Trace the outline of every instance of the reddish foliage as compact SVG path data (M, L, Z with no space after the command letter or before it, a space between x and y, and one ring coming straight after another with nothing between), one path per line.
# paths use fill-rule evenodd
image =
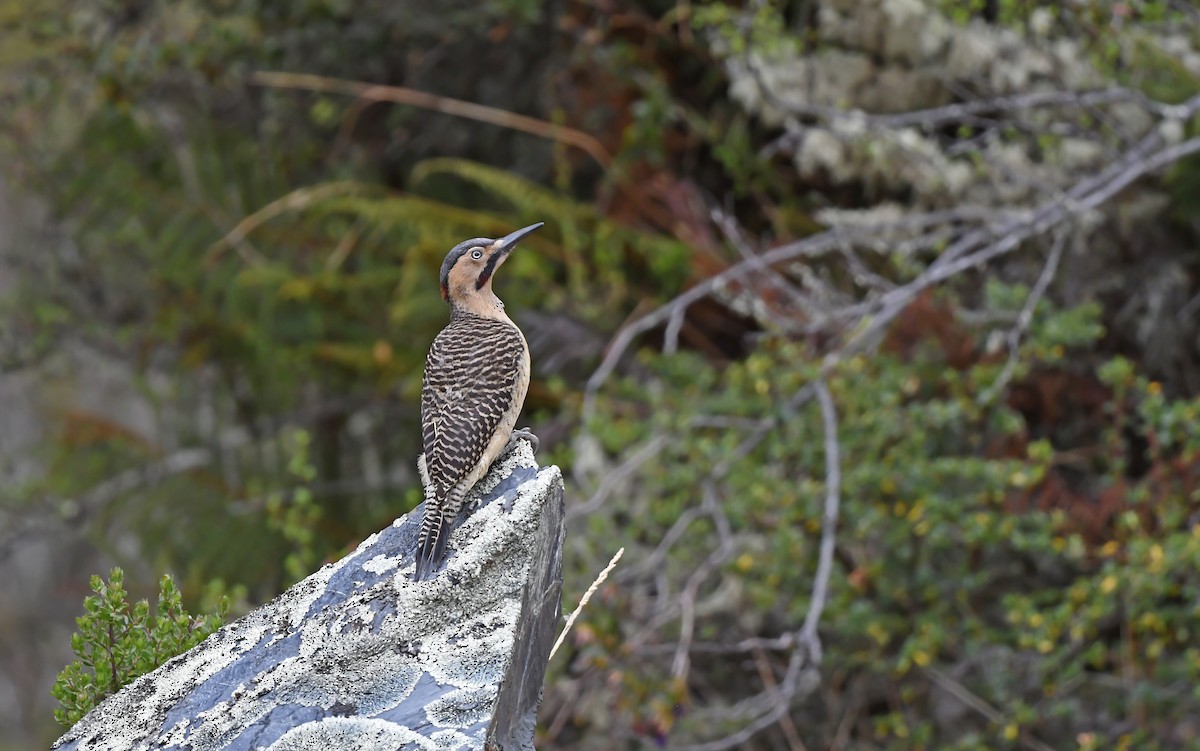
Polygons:
M1071 422L1070 427L1085 427L1081 423L1088 424L1082 432L1093 438L1097 435L1100 422L1104 417L1104 406L1112 400L1111 390L1090 373L1077 373L1062 369L1042 369L1010 387L1007 401L1009 406L1022 414L1033 433L1045 436Z
M631 167L631 178L612 199L608 211L609 216L626 225L649 228L677 238L693 250L694 272L698 278L706 278L725 269L727 264L721 258L721 242L714 233L707 206L700 189L693 183L664 170L642 163Z
M1084 492L1072 487L1062 469L1052 468L1043 482L1032 488L1010 496L1006 504L1007 510L1018 513L1027 513L1035 510L1045 512L1060 510L1066 514L1065 532L1080 534L1087 545L1097 547L1112 538L1112 519L1128 506L1127 496L1129 488L1123 479L1113 485L1093 493Z
M933 338L941 349L948 364L958 370L965 370L979 361L973 335L957 320L952 307L946 300L937 298L931 290L927 290L898 315L890 327L884 342L885 351L903 358L910 357L913 351L923 342Z
M108 444L118 444L144 451L151 450L151 444L141 435L121 424L101 415L74 410L64 410L59 415L61 422L61 442L65 447L78 448Z
M1113 435L1113 392L1090 373L1081 374L1059 369L1038 371L1009 389L1008 404L1024 416L1028 434L1050 438L1056 448L1055 463L1039 485L1010 496L1006 508L1017 513L1062 510L1066 516L1066 531L1080 534L1089 547L1100 546L1114 538L1116 517L1129 509L1137 513L1143 529L1152 530L1158 526L1158 511L1169 498L1191 498L1200 485L1200 454L1190 452L1165 456L1153 431L1127 430ZM1091 479L1097 476L1092 463L1123 459L1125 474L1104 487L1097 487ZM1026 435L994 448L997 456L1025 457ZM1135 494L1142 494L1146 501L1136 503ZM1112 445L1104 445L1102 437L1107 434Z

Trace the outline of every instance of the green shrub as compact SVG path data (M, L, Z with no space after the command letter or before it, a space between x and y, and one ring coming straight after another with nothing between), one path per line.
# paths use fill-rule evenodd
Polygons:
M196 645L222 625L229 608L229 597L220 596L215 613L191 617L183 607L180 593L169 574L161 577L158 601L153 615L147 600L140 600L130 607L123 584L124 574L121 568L112 568L107 582L94 575L91 580L92 594L84 599L85 614L76 619L79 630L71 639L72 648L78 659L66 666L55 682L51 692L62 704L54 713L57 721L66 728L72 726L106 697L140 676Z
M1179 748L1182 718L1200 709L1200 651L1196 647L1200 583L1200 400L1171 400L1124 359L1093 363L1088 352L1103 333L1096 306L1055 313L1043 302L1024 342L1006 399L981 399L1002 371L1007 351L987 352L990 331L971 331L945 306L946 321L918 320L919 337L903 342L894 332L877 355L847 359L825 378L838 409L841 462L841 515L830 595L821 623L823 683L791 712L808 747L829 747L844 717L856 749L1017 748L1038 741L1055 748ZM781 406L819 374L820 360L803 344L771 337L746 359L720 370L691 355L644 357L654 379L650 389L632 381L612 385L592 431L610 451L624 458L658 437L665 447L629 480L636 493L588 517L588 539L628 541L645 556L670 538L660 565L640 570L636 552L607 593L608 613L592 612L577 661L582 685L620 687L610 709L633 734L712 740L746 725L729 703L764 691L762 665L781 673L781 661L735 646L752 637L772 638L799 629L808 611L822 521L825 474L821 413L812 401L789 414ZM707 564L714 568L694 592L695 626L683 676L677 654L686 585ZM773 425L765 440L726 473L716 471L765 418ZM998 310L1019 308L1025 294L997 287L989 291ZM715 492L715 509L702 505L706 484ZM722 552L719 531L733 544Z

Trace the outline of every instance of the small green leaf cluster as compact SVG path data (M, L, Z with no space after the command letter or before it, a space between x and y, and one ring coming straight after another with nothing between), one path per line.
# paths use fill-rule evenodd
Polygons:
M695 6L691 22L697 31L711 33L716 46L730 56L744 55L752 51L758 54L769 54L793 49L799 40L784 25L782 9L787 4L776 0L752 4L748 10L729 3L719 2L709 2Z
M127 599L123 569L116 567L111 570L107 581L96 575L90 580L93 593L84 600L85 614L75 619L79 630L71 638L72 648L77 658L60 673L51 691L62 705L54 713L57 721L65 727L70 727L108 696L135 679L199 643L222 625L229 609L229 597L219 597L215 612L201 616L192 616L183 608L181 595L170 575L161 577L158 600L153 613L147 600L139 600L131 606Z
M298 581L312 572L319 561L320 553L316 545L318 523L322 516L322 508L315 503L310 485L316 477L316 469L310 458L311 437L307 430L297 429L290 436L290 451L286 471L292 482L287 489L277 489L268 493L265 504L267 526L288 542L290 548L285 558L284 569L290 581Z

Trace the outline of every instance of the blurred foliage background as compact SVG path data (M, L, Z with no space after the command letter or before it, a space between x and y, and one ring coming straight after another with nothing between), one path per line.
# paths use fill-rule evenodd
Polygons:
M981 215L992 226L1124 161L1148 133L1176 145L1195 135L1194 110L1181 110L1200 89L1200 17L1188 2L866 0L359 2L336 0L0 0L0 473L0 567L10 585L0 601L0 750L44 747L55 735L50 681L69 658L71 632L91 575L121 565L126 589L143 598L170 572L191 610L228 592L238 613L266 600L417 504L417 405L424 351L447 317L435 280L443 254L458 241L546 221L507 266L496 287L531 341L535 373L524 415L568 479L567 609L620 545L629 553L585 613L547 679L539 748L1200 749L1200 400L1196 161L1187 157L1001 256L915 290L862 346L847 348L894 292L918 281ZM901 231L742 275L640 335L609 378L593 377L619 330L723 271L856 216L892 218L958 210L925 245ZM825 422L808 386L825 383L837 409L840 514L817 671L789 674L795 634L810 612L828 484ZM936 108L1049 91L1065 95L1051 113L999 104L964 113ZM1078 91L1119 91L1110 101L1080 105ZM492 108L484 118L456 114L462 101Z

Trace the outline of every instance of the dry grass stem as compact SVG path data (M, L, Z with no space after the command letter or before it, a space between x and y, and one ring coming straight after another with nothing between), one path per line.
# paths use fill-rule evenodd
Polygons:
M617 551L608 564L601 572L585 593L576 609L571 613L563 629L551 650L548 660L552 659L573 626L574 622L593 594L605 580L625 551L623 546Z

